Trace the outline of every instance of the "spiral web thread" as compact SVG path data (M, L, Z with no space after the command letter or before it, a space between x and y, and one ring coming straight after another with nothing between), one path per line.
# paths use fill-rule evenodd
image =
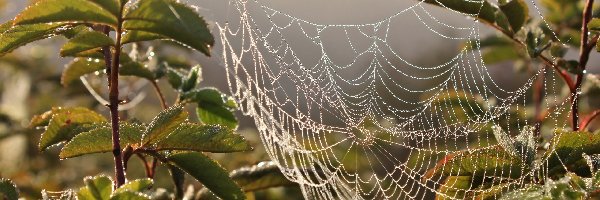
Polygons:
M365 24L320 24L304 20L266 6L263 0L230 0L229 22L218 24L229 87L244 113L254 119L267 152L288 179L300 184L304 196L309 199L427 199L438 193L442 186L452 189L453 183L446 183L446 178L438 176L428 177L425 173L448 155L487 149L494 151L493 144L510 145L512 140L530 140L533 134L521 134L517 137L494 134L494 130L516 135L534 124L511 114L517 111L533 114L524 108L526 93L540 74L546 76L543 82L544 108L554 108L547 118L554 121L556 129L565 128L567 119L556 117L571 111L566 109L569 102L549 95L558 93L560 80L551 72L542 68L515 89L505 89L493 79L481 57L479 22L470 18L469 26L458 27L445 23L431 14L433 9L418 0L411 6L379 21ZM439 65L423 66L409 62L390 43L390 27L403 17L415 17L429 30L444 39L470 43L477 48L462 48L449 60ZM533 172L506 177L507 170L491 171L476 176L483 179L506 183L506 187L524 185L526 177L541 177ZM339 47L331 48L322 36L326 32L333 32L338 37L346 38L346 47L351 49L354 58L336 61L329 56ZM465 164L475 167L498 164L480 161ZM443 29L455 30L459 36L445 35ZM513 153L522 155L527 154L520 145ZM307 50L318 55L311 58L303 55ZM544 162L534 164L534 168L544 168ZM474 189L465 192L487 192ZM454 14L467 15L454 10ZM473 176L472 183L479 181ZM460 198L454 195L446 198Z

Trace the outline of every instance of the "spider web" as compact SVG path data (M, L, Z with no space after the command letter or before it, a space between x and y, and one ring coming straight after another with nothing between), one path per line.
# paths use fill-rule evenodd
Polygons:
M244 114L253 117L268 154L287 178L300 184L304 196L310 199L425 199L437 194L450 198L463 198L458 194L487 192L491 189L462 189L442 176L427 176L428 171L450 156L471 152L495 151L495 144L512 149L509 153L520 157L534 168L544 168L544 162L531 163L536 149L531 130L535 123L515 114L519 112L529 116L534 112L525 107L528 92L538 77L543 76L544 108L554 108L547 118L553 120L557 129L565 128L566 120L556 117L571 111L563 107L569 102L549 94L559 94L558 78L544 68L540 68L515 88L505 88L496 81L482 60L480 23L472 18L465 18L466 23L455 25L433 15L442 10L418 1L390 16L372 23L358 24L322 24L302 19L267 6L267 0L231 0L228 22L218 24L223 58L230 90ZM444 62L437 64L419 64L408 59L404 52L394 47L402 44L401 35L394 35L392 26L401 26L407 18L420 21L420 25L441 39L468 43L459 50L447 50L454 53ZM545 176L533 172L514 173L503 169L500 162L486 162L480 159L463 162L462 168L445 169L459 174L461 169L481 167L493 169L480 174L464 174L473 185L484 180L505 183L504 187L524 185L527 178ZM344 42L338 43L326 41L331 34ZM459 191L453 194L439 192L444 189ZM470 16L447 8L456 15ZM497 153L496 158L501 159L507 155ZM510 166L511 170L521 166Z

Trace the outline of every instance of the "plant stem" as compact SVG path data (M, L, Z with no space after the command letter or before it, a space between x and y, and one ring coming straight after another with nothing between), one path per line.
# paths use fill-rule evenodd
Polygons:
M115 187L119 187L125 183L125 175L124 170L122 153L120 144L119 123L119 113L118 108L120 103L119 98L119 69L121 49L122 19L121 14L119 14L117 26L116 31L116 42L115 46L111 60L106 60L107 65L111 63L109 67L110 71L109 78L109 106L111 118L112 136L113 149L112 152L114 157L115 165ZM122 13L122 7L119 13Z
M581 130L586 129L589 124L597 117L600 116L600 110L596 110L588 115L588 116L583 119L579 127L580 127Z
M589 55L592 49L588 43L589 37L589 32L587 26L592 17L592 12L594 0L587 0L583 12L582 16L581 37L580 47L579 62L579 67L580 71L585 71L587 63L589 59ZM579 131L579 113L578 109L579 95L579 91L583 81L585 73L581 73L577 75L575 85L574 84L571 96L572 110L572 121L573 131Z
M168 108L168 106L164 96L156 81L154 80L151 81L153 88L154 88L157 95L158 96L163 110Z

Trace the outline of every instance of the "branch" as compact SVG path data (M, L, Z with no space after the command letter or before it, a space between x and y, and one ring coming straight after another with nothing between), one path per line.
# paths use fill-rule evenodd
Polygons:
M589 124L597 117L600 116L600 109L598 110L596 110L585 117L582 121L579 127L580 127L581 131L582 130L586 129Z
M152 85L155 90L156 93L159 98L161 105L163 109L163 110L168 108L168 106L164 96L160 88L155 80L151 80Z
M579 65L580 71L584 71L589 60L589 54L593 48L590 44L596 43L599 37L596 37L589 42L589 31L587 26L592 17L592 12L594 0L587 0L584 9L582 16L581 35L580 49L579 60ZM582 84L584 76L584 74L580 72L577 76L575 85L571 91L572 95L572 108L572 119L573 131L579 130L579 115L578 106L579 96L578 91Z

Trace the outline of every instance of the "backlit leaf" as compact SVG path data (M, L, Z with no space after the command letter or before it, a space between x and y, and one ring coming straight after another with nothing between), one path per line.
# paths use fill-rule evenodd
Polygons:
M252 148L244 137L239 134L234 133L232 129L217 125L201 125L188 123L190 124L183 124L174 131L166 138L157 143L156 146L157 150L185 150L209 152L219 153L245 151L252 150Z
M52 112L52 116L45 131L41 136L39 146L41 150L45 150L49 146L65 141L67 141L79 133L88 131L100 124L107 123L106 119L101 115L86 108L78 107L73 108L53 108Z
M129 30L127 30L122 39L122 43L124 44L136 42L149 41L155 40L166 39L164 36L157 34L143 31Z
M79 77L88 74L105 69L106 67L104 61L100 61L99 59L83 58L75 58L71 63L67 64L65 69L62 74L61 79L61 83L63 86L67 86L71 84L74 80L79 80Z
M122 192L126 191L141 192L150 188L151 186L152 188L153 180L149 178L145 178L143 179L138 179L130 181L124 184L115 190L115 193Z
M70 158L88 154L110 152L113 150L112 137L112 129L108 125L103 127L94 129L88 132L82 133L76 136L63 147L60 154L60 158ZM140 125L132 124L122 122L120 123L119 134L120 143L122 147L139 143L140 142L143 129Z
M61 32L61 28L66 25L60 23L48 24L36 24L30 25L12 26L13 21L9 21L1 26L5 28L0 35L0 56L10 52L17 48L25 45L32 42L48 38L56 35Z
M116 27L117 23L117 18L112 13L101 6L101 5L89 0L41 0L30 6L16 16L14 23L16 25L63 22L76 23L95 23L113 26ZM103 0L95 0L99 2Z
M454 10L470 16L478 18L488 23L493 24L495 23L495 14L498 9L493 6L486 0L480 1L451 0L424 0L423 2L431 4L436 5Z
M16 186L12 181L8 179L0 178L0 199L15 200L16 200L20 197L19 196L18 190Z
M87 177L84 179L85 187L80 188L77 194L78 199L87 200L108 200L110 197L113 190L113 183L109 176L102 175L92 177Z
M286 178L281 172L277 166L274 162L268 161L270 162L262 162L256 165L249 167L244 167L236 170L230 173L230 177L246 192L250 192L269 188L280 187L298 186L297 183L291 181ZM196 197L201 197L198 199L209 199L213 194L208 189L203 188Z
M455 199L466 199L466 191L470 189L472 181L471 180L471 176L450 176L445 179L443 183L438 190L439 193L436 196L436 200Z
M109 37L103 33L95 31L87 31L79 34L70 40L61 48L60 52L61 56L65 57L68 56L72 56L78 53L89 50L102 47L109 46L114 46L114 41Z
M156 143L165 138L173 131L182 123L187 119L188 114L184 111L182 106L178 105L169 108L163 111L156 116L148 126L148 128L146 129L142 139L144 145Z
M184 171L189 174L204 185L205 187L209 189L216 195L223 199L233 200L236 199L245 199L245 196L241 189L233 180L229 178L228 172L216 162L210 158L201 153L195 152L184 152L170 155L167 158L170 162Z
M484 175L488 176L509 177L518 177L522 175L523 168L526 167L523 163L520 158L514 156L507 152L502 148L498 146L495 146L490 148L471 150L448 155L438 162L435 167L427 171L423 179L427 180L439 175L448 176L480 176Z
M510 1L504 4L499 5L500 10L505 14L512 29L515 33L519 31L527 21L529 17L529 10L527 4L524 0L510 0Z
M147 79L150 80L154 80L154 73L140 63L131 61L126 63L121 64L121 66L119 70L119 74L123 76L134 76Z
M148 196L142 193L130 191L126 190L127 191L116 192L112 197L111 195L110 200L148 200L152 199Z
M173 0L145 0L139 2L138 6L127 14L123 27L128 30L134 30L143 31L148 33L157 34L173 40L197 50L207 55L210 55L210 49L214 44L214 39L204 20L195 10L188 6Z

